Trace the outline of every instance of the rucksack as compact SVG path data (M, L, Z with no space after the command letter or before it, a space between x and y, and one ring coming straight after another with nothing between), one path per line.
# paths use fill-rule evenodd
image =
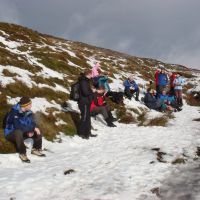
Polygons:
M79 82L79 81L71 85L70 98L70 99L74 101L78 101L80 97L80 91L79 87L80 89Z
M2 128L5 129L8 121L8 119L10 112L7 112L4 117L2 123Z

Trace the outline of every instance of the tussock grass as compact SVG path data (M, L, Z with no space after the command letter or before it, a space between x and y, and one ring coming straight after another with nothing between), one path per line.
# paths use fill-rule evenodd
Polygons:
M68 100L68 94L65 93L60 91L55 91L47 87L39 88L35 86L34 86L31 88L30 88L25 85L20 81L16 80L16 82L15 83L11 83L6 86L6 88L2 88L2 92L13 98L17 97L21 97L28 94L30 98L41 97L45 98L49 101L55 100L54 101L60 104Z
M186 94L186 98L185 99L188 105L193 106L200 106L200 92L198 95L197 93L193 92L189 94ZM195 95L197 94L198 96Z
M17 74L9 71L8 69L5 69L1 72L5 75L3 76L12 77L18 76L17 75Z
M163 127L167 126L168 120L169 122L170 116L172 119L173 114L172 117L170 114L166 114L160 117L156 117L152 119L148 119L147 116L147 112L145 111L143 111L142 114L139 115L137 119L138 119L139 123L138 126L163 126Z

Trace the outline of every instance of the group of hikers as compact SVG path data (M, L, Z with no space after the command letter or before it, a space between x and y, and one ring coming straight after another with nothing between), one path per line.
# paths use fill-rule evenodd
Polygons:
M96 63L92 70L88 70L81 74L77 81L71 89L70 98L73 100L77 101L81 116L80 122L77 131L78 136L84 139L88 139L91 137L96 137L97 135L91 133L91 117L100 114L102 115L108 127L115 127L117 126L113 123L118 120L112 115L111 109L106 100L109 96L115 103L119 103L123 102L123 96L131 100L134 96L136 101L140 101L139 97L140 93L139 85L134 81L134 76L130 76L123 82L124 92L113 92L109 86L108 77L100 67L99 63ZM42 151L42 134L35 121L31 110L32 104L30 97L23 96L17 104L13 106L11 110L4 118L3 127L4 125L4 134L6 139L15 145L16 150L19 154L19 158L24 162L31 163L26 153L26 147L24 143L25 138L33 138L33 146L31 153L37 156L44 157L45 155ZM179 73L167 73L164 68L159 68L155 74L155 84L156 90L153 89L153 82L150 82L150 85L142 99L144 103L148 108L163 112L167 110L174 111L181 111L183 103L182 98L182 87L184 83L184 80ZM167 91L167 86L170 85L169 91Z

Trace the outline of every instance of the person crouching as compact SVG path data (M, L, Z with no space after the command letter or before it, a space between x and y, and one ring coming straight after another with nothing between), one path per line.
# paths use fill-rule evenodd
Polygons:
M93 96L93 99L90 108L91 115L93 115L102 114L107 124L107 126L112 127L116 127L116 125L112 123L117 119L113 117L111 111L110 106L106 104L104 93L105 95L105 88L102 86L97 89Z
M24 140L28 138L32 138L33 140L33 147L31 153L38 156L44 156L46 155L42 153L42 135L34 120L32 110L31 112L32 104L31 99L28 97L22 97L19 102L14 106L13 106L11 110L8 114L6 118L6 122L5 126L4 133L6 140L7 140L15 145L16 150L19 154L20 159L24 162L30 163L30 161L26 153L26 147L24 143Z

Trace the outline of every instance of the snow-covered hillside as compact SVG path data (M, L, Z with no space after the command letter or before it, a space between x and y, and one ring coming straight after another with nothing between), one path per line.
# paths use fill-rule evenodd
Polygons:
M16 154L0 156L0 192L1 194L0 199L33 200L43 200L47 199L58 200L94 200L98 199L105 200L153 200L160 199L150 191L158 187L162 189L164 180L165 182L172 173L178 173L184 166L184 164L175 165L171 164L179 159L191 164L197 157L196 152L200 142L199 133L200 127L200 123L192 120L200 116L197 107L184 106L184 110L180 113L176 113L176 119L171 119L168 127L138 127L135 125L129 125L117 124L117 128L108 128L98 121L93 123L98 137L85 141L76 136L72 138L64 136L62 138L62 143L53 143L45 141L44 147L48 150L46 151L47 157L41 158L30 156L32 163L23 165ZM64 171L72 169L75 171L72 174L64 175Z
M38 158L28 154L31 160L31 165L23 164L16 154L0 154L0 199L39 200L47 199L80 200L149 200L158 199L160 195L168 195L164 186L171 182L171 177L173 173L182 169L183 163L190 166L197 158L197 151L200 141L198 137L200 126L198 120L192 121L199 118L199 108L190 105L200 105L199 100L194 97L199 91L200 72L178 65L168 64L152 59L135 57L77 42L69 41L41 34L20 26L0 23L0 79L1 85L0 90L1 106L0 121L13 104L17 102L21 96L28 95L33 99L33 107L38 123L44 134L44 148L47 154L47 158ZM150 80L154 80L154 72L156 67L162 65L168 70L181 72L186 78L186 85L184 89L184 106L182 112L169 115L150 110L139 101L124 99L124 105L112 105L113 113L118 119L117 128L107 128L99 115L97 120L93 119L93 132L98 134L98 137L85 141L76 136L75 118L77 118L78 112L77 104L69 99L69 93L70 85L76 80L81 72L92 67L96 61L100 62L102 69L108 73L111 89L115 91L123 91L122 83L125 78L132 74L141 88L142 95ZM14 152L12 145L4 140L2 128L0 130L0 153ZM71 111L63 112L62 105L66 101ZM70 174L64 175L64 170L75 170ZM31 141L27 141L29 146L31 147ZM163 185L165 180L169 181Z

